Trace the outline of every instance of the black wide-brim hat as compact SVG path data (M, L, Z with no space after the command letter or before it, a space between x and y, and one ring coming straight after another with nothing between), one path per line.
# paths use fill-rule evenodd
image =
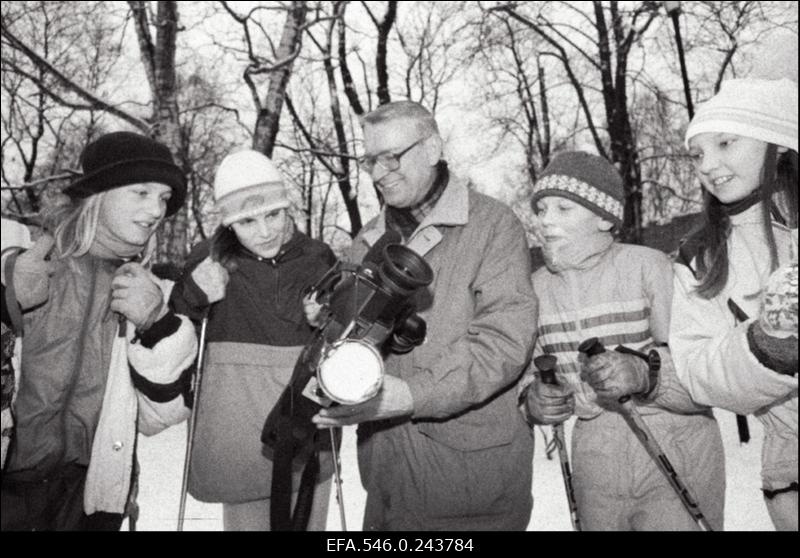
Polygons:
M180 168L176 165L168 148L164 145L146 136L130 132L114 132L101 136L87 145L81 156L82 175L65 189L64 193L73 198L83 198L119 187L136 183L153 182L164 184L172 188L172 195L167 203L166 216L172 215L183 205L186 195L186 179Z

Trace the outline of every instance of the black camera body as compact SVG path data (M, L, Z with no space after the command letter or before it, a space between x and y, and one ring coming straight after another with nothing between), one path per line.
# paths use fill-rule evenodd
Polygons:
M331 271L331 275L324 278L317 287L317 300L325 305L327 315L321 328L326 342L333 343L344 338L364 341L382 350L384 356L389 352L404 354L423 342L426 334L426 323L415 311L415 307L411 299L417 290L430 284L432 280L432 271L425 261L409 249L399 244L388 244L383 249L381 262L366 261L355 269L339 266Z
M331 449L332 437L326 432L322 435L311 420L323 405L330 404L325 392L316 382L318 370L322 385L322 369L336 352L339 361L329 377L336 378L340 371L346 383L361 363L348 360L357 353L365 354L383 370L383 358L390 352L406 354L425 340L426 323L416 312L412 299L419 290L432 284L433 272L425 260L408 248L396 243L400 236L388 231L374 244L359 267L338 263L310 290L323 305L324 317L321 325L304 348L296 363L289 383L266 419L261 435L265 456L273 460L271 520L276 529L304 528L313 492L314 482L319 468L319 450ZM297 508L294 514L290 514L292 471L302 467L303 471ZM369 393L365 393L366 397L374 395L380 387L380 378Z

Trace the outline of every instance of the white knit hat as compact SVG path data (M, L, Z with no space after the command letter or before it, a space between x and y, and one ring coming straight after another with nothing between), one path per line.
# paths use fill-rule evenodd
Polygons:
M253 150L245 150L230 154L224 158L217 170L214 182L214 194L216 205L222 216L222 223L227 226L237 221L281 208L289 207L290 203L282 174L271 160L261 153Z
M723 82L720 92L701 106L690 123L685 136L685 141L687 148L690 139L699 134L708 132L719 133L732 133L785 147L798 151L798 85L789 79L770 80L760 79L733 79Z

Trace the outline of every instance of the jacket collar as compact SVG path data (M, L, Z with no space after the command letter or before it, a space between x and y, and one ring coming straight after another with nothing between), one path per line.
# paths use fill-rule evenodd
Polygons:
M412 234L406 245L420 255L423 256L439 243L442 238L442 233L436 227L463 226L468 223L469 209L469 191L466 182L456 177L451 174L449 183L432 209ZM383 235L386 229L386 213L384 208L378 217L363 235L364 240L371 247Z

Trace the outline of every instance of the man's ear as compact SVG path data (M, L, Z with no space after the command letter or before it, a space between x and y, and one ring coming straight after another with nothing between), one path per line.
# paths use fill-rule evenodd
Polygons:
M597 227L599 231L604 232L609 232L613 229L614 225L613 223L601 217L597 217Z
M777 153L780 154L786 153L789 149L787 147L783 146L777 146Z
M424 141L424 145L427 162L432 166L436 165L442 158L443 144L441 137L437 134L434 134Z

